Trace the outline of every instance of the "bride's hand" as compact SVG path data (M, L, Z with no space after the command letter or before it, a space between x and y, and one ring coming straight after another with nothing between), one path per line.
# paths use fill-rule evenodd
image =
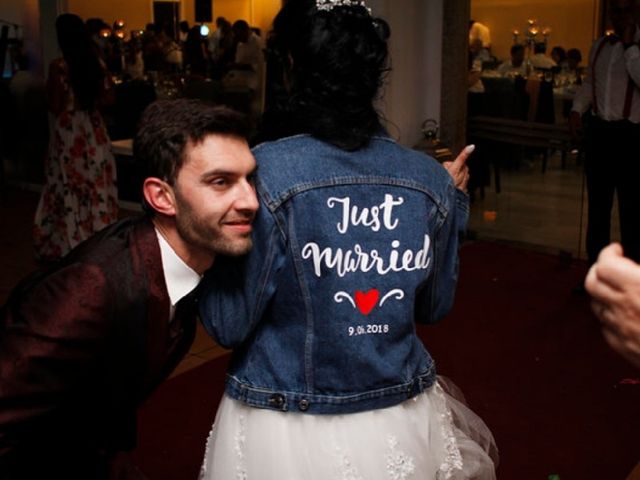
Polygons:
M466 162L468 158L475 149L475 145L468 145L459 154L454 161L443 162L443 166L451 176L456 187L461 190L466 192L469 179L469 170Z

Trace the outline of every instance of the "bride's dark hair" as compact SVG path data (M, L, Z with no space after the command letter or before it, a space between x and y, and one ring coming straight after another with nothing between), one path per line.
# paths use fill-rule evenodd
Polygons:
M380 118L373 105L382 85L384 75L387 69L389 27L383 20L372 17L367 9L361 6L337 6L329 10L317 10L315 0L288 0L274 20L271 47L284 66L287 94L276 102L274 115L265 120L265 128L274 127L279 131L276 136L298 133L307 133L346 150L354 150L367 145L371 137L381 130Z

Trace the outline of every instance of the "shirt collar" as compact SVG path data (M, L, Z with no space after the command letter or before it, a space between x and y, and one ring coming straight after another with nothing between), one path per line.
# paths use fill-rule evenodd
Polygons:
M178 301L192 291L198 284L202 277L195 271L188 266L176 253L156 227L155 231L158 238L161 253L161 257L165 280L170 301L172 306L176 305Z

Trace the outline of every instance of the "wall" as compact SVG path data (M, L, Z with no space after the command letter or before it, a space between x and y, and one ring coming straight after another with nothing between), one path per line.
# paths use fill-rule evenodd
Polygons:
M94 17L102 18L109 24L118 19L124 19L127 25L126 30L143 29L146 24L152 21L152 0L94 0L90 2L85 0L67 0L69 12L76 13L84 19ZM273 18L280 8L281 0L213 0L213 19L221 15L232 22L239 19L245 19L253 26L259 27L265 34L269 31ZM181 0L181 17L191 24L195 24L195 0ZM215 28L215 22L207 23L211 29Z
M258 27L262 30L262 35L264 39L271 28L273 20L280 8L282 3L281 0L252 0L251 24ZM221 0L213 0L217 2Z
M598 36L595 32L595 27L597 20L595 13L600 7L601 0L492 0L471 0L471 18L484 24L490 28L492 41L492 53L499 58L504 59L509 58L509 50L513 42L512 32L515 27L521 32L527 27L526 20L530 18L537 19L540 27L551 27L552 31L548 43L548 52L556 45L562 46L567 50L574 47L580 49L585 60L594 38ZM524 37L520 34L520 41Z
M367 3L372 7L374 15L382 17L389 23L391 30L390 46L391 64L392 69L388 77L384 95L380 103L380 108L387 121L387 127L391 135L404 145L413 147L421 137L421 124L427 118L440 119L440 85L442 33L442 0L402 0L402 8L398 8L399 0L371 0Z
M144 29L145 25L152 21L152 4L151 0L94 0L90 1L82 0L67 0L67 11L78 15L85 20L89 18L102 18L107 24L111 25L115 20L122 19L126 22L125 30L137 30Z

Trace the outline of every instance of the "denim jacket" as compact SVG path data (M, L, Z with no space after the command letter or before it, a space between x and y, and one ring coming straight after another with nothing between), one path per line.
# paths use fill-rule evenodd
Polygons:
M435 380L435 364L416 334L415 322L435 322L451 309L457 278L459 238L468 219L468 197L455 187L447 171L429 156L405 148L386 137L374 137L367 148L349 153L304 134L259 145L253 151L259 166L256 186L261 206L254 224L254 248L243 260L218 261L205 278L200 313L206 329L221 345L234 349L227 379L226 394L254 407L322 414L347 413L391 406L410 398L431 386Z

